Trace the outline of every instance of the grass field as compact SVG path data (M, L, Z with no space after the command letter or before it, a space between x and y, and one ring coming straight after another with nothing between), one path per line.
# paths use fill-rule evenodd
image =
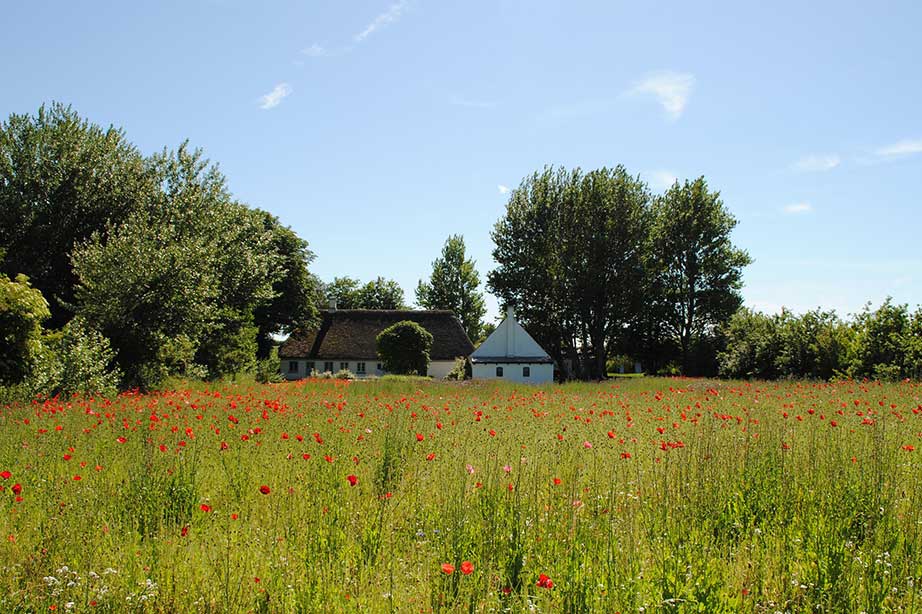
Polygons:
M0 612L336 612L525 611L548 612L922 612L917 584L922 576L922 461L922 384L750 383L623 377L605 383L539 387L481 384L313 381L266 386L194 386L180 391L105 399L57 400L3 408L0 417L0 537Z

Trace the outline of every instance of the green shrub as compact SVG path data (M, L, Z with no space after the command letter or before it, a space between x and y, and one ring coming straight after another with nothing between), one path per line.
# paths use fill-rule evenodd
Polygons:
M260 383L278 383L283 380L281 373L281 362L278 353L278 348L273 346L267 358L257 361L255 375L256 381Z
M30 371L33 363L41 351L41 323L50 317L49 305L40 291L31 287L26 276L20 274L12 281L5 275L0 274L0 344L3 348L0 358L0 385L10 385L22 382Z
M392 374L407 375L426 375L428 371L429 355L433 340L432 334L415 322L405 320L396 323L382 331L377 337L377 352L383 363L384 370Z
M466 379L470 379L472 376L472 371L471 366L467 358L461 357L456 358L454 366L444 378L445 380L462 381Z

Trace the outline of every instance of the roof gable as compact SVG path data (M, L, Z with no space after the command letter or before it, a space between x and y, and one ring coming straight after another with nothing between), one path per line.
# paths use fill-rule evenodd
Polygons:
M451 311L443 310L413 311L407 310L324 310L319 328L294 332L278 351L281 358L303 358L319 360L349 358L373 360L377 358L376 338L385 328L404 320L416 322L433 335L433 343L429 360L452 360L458 357L470 355L474 348L459 321Z
M552 360L546 352L515 319L514 312L511 308L507 312L507 316L494 331L471 355L472 361L494 362L503 357L516 359L519 363L523 359L533 359L532 362L546 362Z

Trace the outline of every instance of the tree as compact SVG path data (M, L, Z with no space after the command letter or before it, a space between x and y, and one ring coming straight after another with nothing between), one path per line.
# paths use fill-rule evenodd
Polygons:
M499 266L488 275L488 288L506 305L514 305L522 322L562 368L572 363L575 375L596 379L605 378L605 362L642 309L643 254L649 225L649 193L645 184L620 166L613 169L604 168L588 172L548 168L527 178L512 193L504 216L496 223L492 235L495 245L493 256Z
M480 280L473 260L466 258L464 240L461 235L452 235L446 240L441 257L432 262L432 272L429 282L420 281L416 290L417 304L426 309L440 309L453 311L458 317L469 338L475 341L479 339L483 328L482 319L486 312L483 295L478 291Z
M328 303L335 300L337 309L376 309L399 310L406 309L403 291L397 282L380 277L363 285L359 281L349 277L337 277L330 283L324 286L324 294Z
M428 371L429 355L433 340L432 334L415 322L405 320L396 323L382 331L376 338L377 352L383 363L384 371L396 374L409 374L426 375Z
M0 358L0 385L8 385L17 384L27 377L33 364L41 351L42 322L50 317L49 305L40 291L32 287L27 277L21 274L11 281L6 275L0 273L0 344L3 348Z
M742 269L752 261L747 253L732 244L730 235L737 222L725 207L718 193L709 191L705 181L703 177L681 184L677 182L653 203L652 244L648 253L652 279L650 290L656 315L664 324L666 334L678 345L684 373L690 372L693 367L690 360L694 343L715 331L718 326L728 321L741 305Z
M0 127L0 248L6 248L6 257L0 260L0 271L12 277L23 272L48 301L51 315L48 325L57 329L71 318L76 280L72 270L70 256L73 248L95 232L104 233L108 223L116 226L146 203L156 188L155 178L139 152L126 138L122 131L113 127L105 129L83 120L69 107L57 103L40 107L35 116L13 114Z
M216 351L232 338L229 350L239 356L240 334L256 335L252 313L257 305L272 298L272 286L279 278L278 256L272 249L271 236L255 213L230 199L223 176L203 159L200 151L190 152L184 144L178 151L157 156L150 162L157 172L162 188L151 205L137 212L120 225L108 224L105 232L97 232L73 252L73 266L79 280L76 292L79 314L111 340L129 384L153 388L169 374L187 374L196 361L206 364L215 376L228 367L228 360Z

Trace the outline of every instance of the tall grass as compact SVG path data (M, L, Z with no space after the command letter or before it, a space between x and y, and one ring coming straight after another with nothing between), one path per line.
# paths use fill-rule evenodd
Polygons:
M0 612L175 612L430 612L905 612L922 611L916 586L922 574L921 523L922 386L905 383L754 383L625 378L604 383L541 387L392 380L353 383L327 380L261 386L254 384L191 385L152 395L126 394L114 399L59 399L1 408L0 427L1 502Z

